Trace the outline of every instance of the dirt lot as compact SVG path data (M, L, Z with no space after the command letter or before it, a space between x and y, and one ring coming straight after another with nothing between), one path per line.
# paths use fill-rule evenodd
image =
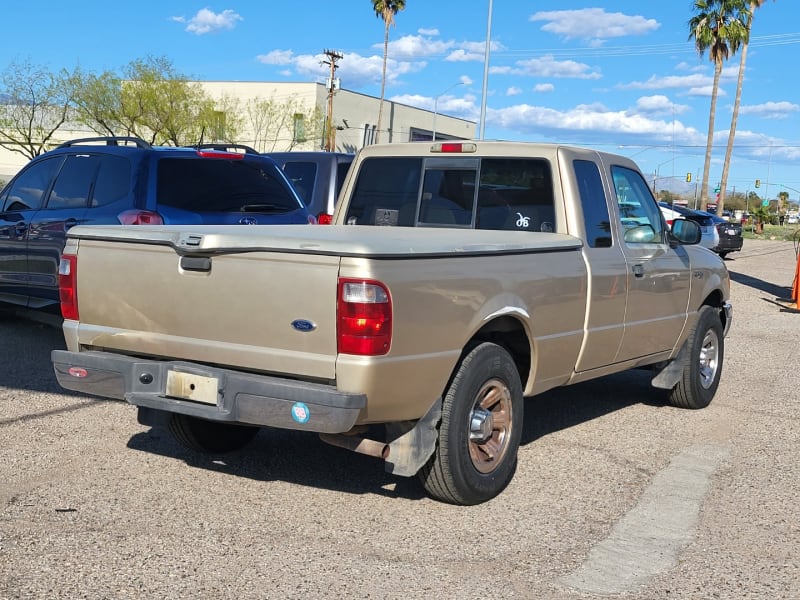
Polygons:
M189 453L166 435L137 424L135 410L129 405L65 393L56 385L49 362L50 350L64 347L59 329L23 318L0 319L0 598L513 598L721 598L800 599L800 433L800 316L775 299L788 297L797 259L792 242L746 240L744 250L726 260L733 282L734 325L726 341L726 359L721 386L712 406L699 412L668 408L643 372L631 372L528 399L518 472L509 488L496 499L476 507L453 507L427 499L415 481L386 475L378 461L324 445L314 435L264 430L245 451L218 458Z

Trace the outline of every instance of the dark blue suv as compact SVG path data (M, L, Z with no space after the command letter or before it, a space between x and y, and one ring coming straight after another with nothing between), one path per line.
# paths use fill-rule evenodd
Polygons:
M208 147L186 148L153 146L136 137L103 137L74 140L31 160L0 192L0 302L30 308L57 306L59 301L57 280L58 266L68 230L74 225L109 224L137 225L142 224L309 224L315 221L282 171L272 159L256 153Z

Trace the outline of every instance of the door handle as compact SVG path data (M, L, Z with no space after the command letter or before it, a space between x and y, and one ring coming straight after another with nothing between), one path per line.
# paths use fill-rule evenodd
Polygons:
M24 237L28 227L26 222L22 221L14 225L14 232L17 237Z
M640 278L644 277L644 269L642 265L640 264L635 264L637 265L633 265L632 270L635 277Z

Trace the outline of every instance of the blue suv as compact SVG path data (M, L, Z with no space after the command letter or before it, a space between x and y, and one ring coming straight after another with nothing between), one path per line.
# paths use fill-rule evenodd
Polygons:
M75 225L108 224L138 225L143 224L307 224L316 222L282 171L272 159L256 153L202 146L191 148L153 146L140 139L131 137L100 137L73 140L31 160L0 192L0 303L38 309L59 304L57 280L58 266L68 230Z

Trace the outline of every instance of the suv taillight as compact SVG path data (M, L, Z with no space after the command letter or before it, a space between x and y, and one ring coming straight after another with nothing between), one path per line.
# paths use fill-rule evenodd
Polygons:
M158 212L134 209L130 209L120 213L117 217L121 224L128 225L163 225L163 219Z
M389 352L392 335L392 303L388 289L384 284L373 280L340 278L338 284L337 319L337 349L339 353L367 356L383 355Z
M62 315L64 319L75 320L79 320L76 285L77 269L77 256L68 254L63 254L60 260L58 272L59 295Z
M317 223L321 225L327 225L332 224L333 215L326 213L319 213L317 216Z

